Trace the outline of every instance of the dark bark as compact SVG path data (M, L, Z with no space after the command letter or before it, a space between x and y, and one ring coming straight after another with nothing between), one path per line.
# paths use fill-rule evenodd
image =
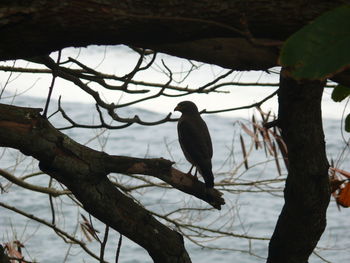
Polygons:
M326 157L324 135L322 126L321 109L321 99L323 91L324 83L317 81L306 81L298 82L289 77L287 70L282 70L280 77L279 102L279 112L278 123L282 130L282 135L288 148L289 168L284 194L285 198L285 204L280 215L270 243L267 263L306 263L326 227L326 212L330 199L330 195L328 171L329 165Z
M153 44L148 47L158 51L172 55L202 62L219 65L225 68L240 70L258 70L256 69L266 70L276 65L278 56L278 49L275 47L267 47L255 45L246 39L242 38L209 38L205 39L201 39L183 42L179 43Z
M26 58L42 55L70 46L85 46L93 44L108 45L124 44L151 48L174 55L215 64L239 70L265 70L277 64L278 48L282 41L299 29L324 12L346 2L342 0L330 1L326 0L294 1L268 0L214 0L192 1L179 0L171 1L131 1L93 0L89 1L81 0L39 0L28 1L14 0L0 3L0 33L2 41L0 43L0 60Z
M143 161L126 157L110 156L102 152L95 151L75 142L52 127L50 123L40 115L38 109L23 108L1 104L0 109L0 146L11 147L19 150L25 154L32 156L40 161L39 165L42 170L65 185L83 205L86 210L100 220L146 249L155 262L186 263L191 261L184 247L183 239L180 234L157 221L148 211L118 190L108 179L106 175L118 166L120 171L133 172L146 170L150 173L166 173L170 175L171 162L159 159L155 160ZM108 162L116 162L115 165Z

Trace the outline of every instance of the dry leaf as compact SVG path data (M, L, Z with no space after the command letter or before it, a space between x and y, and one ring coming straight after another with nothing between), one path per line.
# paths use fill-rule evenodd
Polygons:
M83 217L83 222L80 223L81 229L83 233L89 242L93 241L92 240L91 237L95 239L96 240L98 240L97 232L98 233L100 232L94 228L91 224L89 220L82 214L81 215L82 219Z
M245 145L242 135L240 135L240 139L242 151L243 155L245 168L248 169L248 165L247 156Z
M247 134L248 135L253 138L255 144L255 148L257 149L262 146L261 145L259 141L259 139L255 131L254 132L249 129L245 124L241 123L240 123L242 128Z
M279 165L278 155L276 149L275 143L273 141L272 146L272 148L274 153L274 157L277 169L278 172L281 177L282 172L281 174L281 172L280 163Z
M256 137L256 136L253 131L249 130L249 129L245 124L241 123L240 123L243 130L250 136L255 139Z
M330 169L341 174L342 175L350 179L350 172L347 172L347 171L336 168L330 167Z
M10 257L16 258L19 259L24 259L24 257L21 252L21 248L24 247L19 241L15 241L11 242L5 243L5 247L7 251L7 255ZM16 260L10 260L11 263L15 263L19 261Z
M345 207L350 207L350 184L348 183L346 183L345 187L341 189L336 199L337 203L342 206Z
M340 180L331 178L330 181L330 182L331 193L335 193L334 192L341 189L340 186L346 182L346 180Z

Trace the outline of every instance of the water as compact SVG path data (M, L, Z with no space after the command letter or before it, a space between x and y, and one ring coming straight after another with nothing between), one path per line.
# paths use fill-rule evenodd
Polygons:
M133 192L133 196L137 199L148 209L157 213L165 213L180 208L201 208L205 210L173 214L173 219L181 219L183 223L193 222L195 226L215 228L235 234L266 238L270 237L283 204L282 194L283 182L278 182L267 186L232 186L228 192L223 190L226 204L221 211L213 210L205 203L176 190L165 189L151 190L144 188ZM70 137L97 150L103 150L110 154L123 155L138 157L162 157L176 162L176 167L185 172L189 167L180 150L177 140L176 123L167 123L157 126L145 126L133 125L125 129L108 131L80 129L63 131ZM240 132L237 128L238 119L215 116L204 116L210 129L214 147L213 164L217 182L230 176L234 177L236 183L244 183L256 180L283 179L285 174L279 177L272 158L267 163L264 151L252 151L248 161L251 168L246 172L243 166L235 172L236 167L241 164L242 156L238 138ZM78 247L67 244L50 229L4 208L0 207L0 243L18 238L24 245L26 251L30 256L29 260L41 262L86 262L96 262ZM195 242L202 241L199 245L185 238L185 244L193 262L237 262L244 263L263 262L267 255L268 241L233 237L221 237L221 234L205 233L211 236L192 237ZM328 226L316 250L318 254L330 262L350 261L349 219L350 209L338 209L333 200L328 210ZM51 215L48 196L23 189L12 185L6 193L0 195L1 201L51 222ZM57 226L79 239L83 240L94 253L99 254L99 248L96 241L88 242L77 223L82 221L80 214L88 216L84 210L73 205L71 200L66 197L54 198ZM328 156L339 161L339 168L350 170L348 154L340 157L341 150L344 144L342 140L339 120L326 119L324 123ZM19 176L38 171L37 162L28 157L20 156L17 151L7 149L1 151L0 167ZM146 251L124 237L119 262L127 263L153 262ZM94 111L94 106L80 103L65 103L64 107L74 120L88 124L92 122L97 123L98 117L90 113ZM118 113L124 117L136 114L146 121L153 121L166 116L135 108L131 108ZM119 234L111 230L106 249L106 260L113 262L117 245ZM14 103L23 106L42 107L44 100L18 96ZM141 182L124 175L113 175L120 182L130 187ZM28 180L30 183L48 186L48 176L41 175ZM56 127L65 127L65 122L56 114L51 120ZM98 220L92 219L102 238L105 228ZM318 256L312 255L309 262L323 262ZM8 181L1 177L0 182L3 186L7 186ZM248 136L242 133L249 147ZM173 228L171 223L158 219ZM182 229L188 234L195 234L188 230ZM160 180L146 178L156 182Z

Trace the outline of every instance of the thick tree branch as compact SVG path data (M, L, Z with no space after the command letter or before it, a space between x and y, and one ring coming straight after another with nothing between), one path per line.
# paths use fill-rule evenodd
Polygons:
M182 236L162 224L152 217L150 213L131 199L119 191L108 179L106 175L118 165L112 164L106 165L106 161L114 161L120 164L119 172L132 172L148 169L149 173L162 172L170 172L172 162L159 160L154 161L150 160L149 163L155 162L157 166L150 166L141 162L131 162L132 158L126 158L110 157L105 153L92 150L75 142L57 130L45 119L39 113L41 109L24 108L0 104L0 146L11 147L19 150L24 154L32 156L40 161L39 168L66 186L83 205L86 210L100 220L146 249L155 262L190 262L190 259L184 247ZM130 161L125 163L126 159Z
M274 66L278 66L277 60L279 48L285 39L305 25L326 11L346 3L344 0L328 1L324 0L320 1L312 0L307 2L301 1L293 2L274 0L249 0L245 1L237 0L208 0L197 2L191 2L179 0L168 2L140 1L129 1L127 5L111 0L106 0L102 3L97 0L88 1L78 0L70 1L64 0L57 2L48 0L44 1L34 0L30 4L19 1L12 1L0 4L0 34L2 38L0 45L0 60L6 60L46 55L54 51L60 50L66 47L77 46L81 47L93 44L102 45L114 45L123 44L137 47L146 48L176 56L212 64L235 70L266 70ZM349 73L341 73L333 78L336 82L349 85ZM163 15L159 10L166 10ZM107 84L100 83L110 88Z
M76 0L48 1L36 0L29 3L21 1L6 1L0 5L1 14L0 21L0 34L2 38L0 45L0 60L27 58L48 54L66 47L75 46L85 46L93 44L108 45L124 44L146 48L147 47L177 56L190 58L235 69L246 70L263 70L276 64L276 50L270 46L278 46L280 42L325 11L345 3L341 0L331 1L305 1L293 2L274 0L249 0L245 1L237 0L208 0L197 2L179 0L173 1L128 1L127 5L122 2L109 0L102 1L94 0L90 1Z
M278 52L278 48L274 47L267 47L257 46L245 39L241 38L210 38L206 39L202 39L177 43L161 44L155 44L149 45L149 47L160 52L176 56L212 64L223 66L221 67L237 70L266 70L277 65Z
M206 189L205 184L199 181L193 176L189 175L171 167L173 163L165 159L147 159L130 157L120 156L106 156L104 161L107 171L110 172L151 175L160 179L178 189L184 192L192 195L207 202L217 209L221 210L221 205L226 204L220 192L214 189Z
M225 202L221 197L221 193L214 189L210 191L206 189L204 184L193 177L172 167L172 162L162 158L148 159L120 156L114 156L101 152L96 151L75 142L65 135L56 130L48 121L40 116L40 109L23 108L0 104L0 125L2 132L0 139L0 146L5 146L15 148L20 150L26 154L34 157L39 160L42 167L52 166L53 161L66 162L71 166L66 169L75 169L79 167L86 169L85 165L89 163L89 170L95 171L97 176L106 176L110 173L139 174L150 175L158 178L178 189L184 192L195 196L209 203L215 208L220 209ZM40 151L45 144L45 151ZM16 112L22 114L17 116Z

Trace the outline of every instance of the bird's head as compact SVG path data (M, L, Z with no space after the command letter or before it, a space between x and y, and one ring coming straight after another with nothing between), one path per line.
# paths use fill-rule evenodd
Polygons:
M174 111L178 111L182 113L198 113L198 109L196 105L193 102L189 101L182 101L175 107Z

